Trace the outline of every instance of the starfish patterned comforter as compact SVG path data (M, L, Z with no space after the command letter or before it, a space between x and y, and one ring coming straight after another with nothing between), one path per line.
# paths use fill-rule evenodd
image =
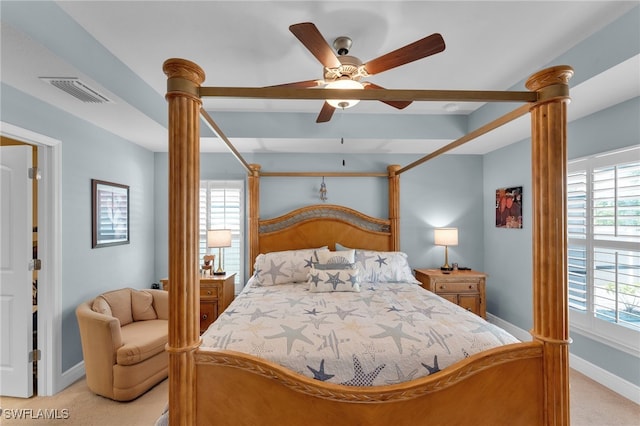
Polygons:
M372 386L393 384L436 373L448 366L473 354L497 346L518 342L515 338L500 328L420 287L414 282L360 282L358 291L337 291L313 292L310 282L262 285L253 277L243 291L203 335L201 349L213 348L234 350L258 356L315 379L350 386Z

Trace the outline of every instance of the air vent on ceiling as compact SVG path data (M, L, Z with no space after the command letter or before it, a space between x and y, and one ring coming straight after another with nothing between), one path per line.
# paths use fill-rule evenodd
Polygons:
M40 77L40 79L62 90L83 102L88 103L109 103L113 102L105 96L101 94L96 90L90 87L77 78L65 77Z

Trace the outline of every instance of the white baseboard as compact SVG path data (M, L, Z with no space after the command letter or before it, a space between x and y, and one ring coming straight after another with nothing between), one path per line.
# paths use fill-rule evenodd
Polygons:
M78 380L85 376L85 372L84 361L81 362L72 367L64 372L57 381L57 388L56 393L61 391L74 383Z
M640 404L640 387L610 372L575 355L570 353L569 361L570 367L581 373L602 385L637 404ZM515 337L522 341L530 341L532 337L529 332L522 329L491 314L487 313L487 321L500 327L510 333Z
M521 341L531 341L532 337L530 333L494 315L487 313L487 321L505 330Z

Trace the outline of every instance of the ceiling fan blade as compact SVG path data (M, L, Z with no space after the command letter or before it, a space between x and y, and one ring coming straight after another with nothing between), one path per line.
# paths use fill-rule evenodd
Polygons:
M328 68L335 68L341 66L340 62L331 48L317 28L313 23L308 22L304 23L294 24L288 28L318 60L322 65Z
M413 102L411 101L386 101L382 100L381 102L382 102L395 108L399 109L403 109L405 108ZM368 89L384 89L384 87L368 82L365 85L365 90Z
M268 86L266 86L271 88L276 87L284 87L301 88L305 88L316 87L321 85L325 83L324 82L323 80L305 80L307 81L303 81L287 83L276 85Z
M316 120L316 123L321 123L330 121L334 112L335 112L335 108L330 105L325 101L321 110Z
M377 74L382 72L426 57L443 51L445 48L445 43L442 37L438 32L431 35L365 63L364 67L369 75Z

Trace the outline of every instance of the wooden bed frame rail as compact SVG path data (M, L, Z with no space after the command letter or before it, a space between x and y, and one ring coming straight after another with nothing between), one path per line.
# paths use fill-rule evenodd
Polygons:
M367 97L390 96L395 100L425 100L444 99L500 101L517 99L527 102L531 117L533 220L533 341L499 348L475 355L430 377L390 386L367 388L352 388L313 381L249 355L224 351L212 352L199 349L198 305L198 195L200 171L199 122L203 95L228 95L228 91L200 87L205 77L201 68L185 59L168 59L162 67L168 78L166 96L169 112L169 279L172 283L169 325L169 417L171 425L242 424L434 424L516 424L569 425L568 316L566 262L566 110L569 99L568 82L573 72L569 66L557 66L540 71L527 79L526 88L532 92L517 92L391 91L362 91ZM306 99L323 94L323 90L271 89L268 93L259 89L230 91L237 96L267 96ZM255 252L260 246L259 199L251 195L249 210L249 243ZM390 249L398 249L399 203L390 195ZM248 184L250 194L259 193L260 166L250 165ZM389 172L390 194L399 187L398 168ZM522 106L512 116L525 112Z

